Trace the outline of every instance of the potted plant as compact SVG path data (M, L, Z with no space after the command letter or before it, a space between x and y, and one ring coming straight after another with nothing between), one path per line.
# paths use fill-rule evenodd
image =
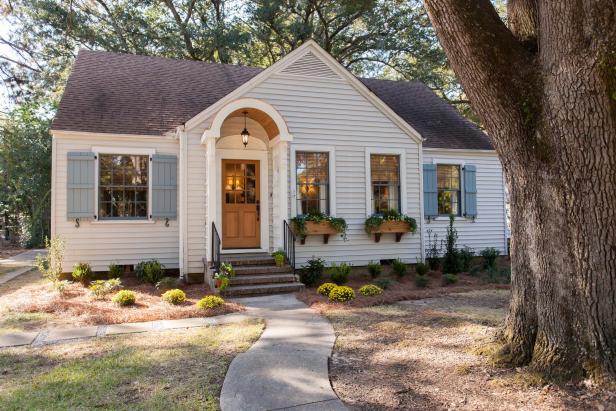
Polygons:
M321 213L310 213L308 214L299 216L291 219L292 226L296 234L300 239L301 244L304 244L306 236L311 235L323 235L324 244L328 243L329 236L333 234L340 234L346 242L346 238L347 222L342 218L338 218Z
M415 219L406 215L402 214L395 210L388 210L384 212L372 214L365 222L365 231L370 235L375 235L375 242L379 242L382 234L387 233L394 233L396 236L396 242L399 242L404 233L415 232L417 228L417 224Z
M275 262L277 267L283 267L286 259L286 254L284 250L279 250L272 253L273 258L274 256Z
M225 290L230 284L230 280L235 276L235 271L230 263L226 263L222 262L220 266L219 272L215 273L213 277L215 280L215 287L221 291Z

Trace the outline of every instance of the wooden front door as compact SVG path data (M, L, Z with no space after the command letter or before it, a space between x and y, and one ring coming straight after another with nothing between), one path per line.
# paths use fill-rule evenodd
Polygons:
M258 160L222 160L222 245L223 249L244 248L260 248L260 164Z

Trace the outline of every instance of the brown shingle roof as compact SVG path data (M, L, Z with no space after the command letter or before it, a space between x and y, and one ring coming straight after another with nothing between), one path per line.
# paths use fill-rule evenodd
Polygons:
M163 135L185 122L261 72L262 68L208 63L96 51L81 50L78 56L67 84L52 126L52 130L61 130L144 135ZM426 139L424 146L429 147L474 149L492 149L487 136L421 83L413 82L360 79L364 84L421 134Z

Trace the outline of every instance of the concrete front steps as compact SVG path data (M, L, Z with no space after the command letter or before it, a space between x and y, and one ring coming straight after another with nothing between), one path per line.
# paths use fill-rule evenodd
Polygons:
M234 267L235 275L228 288L220 293L224 296L231 297L288 293L299 291L304 285L298 281L298 277L293 273L293 269L289 266L277 267L274 258L267 254L263 253L256 254L222 254L221 260L230 264Z

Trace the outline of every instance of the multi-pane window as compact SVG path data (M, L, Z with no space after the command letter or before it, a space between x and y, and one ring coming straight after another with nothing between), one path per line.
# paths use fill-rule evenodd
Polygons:
M227 162L225 165L225 200L226 204L255 204L257 201L257 182L256 163L236 162Z
M371 173L372 196L373 212L378 213L382 213L388 210L394 210L400 212L400 173L399 164L400 166L399 156L393 155L372 154L370 159L371 163L370 167Z
M316 152L296 152L296 177L297 211L298 214L321 213L329 214L329 157L328 153Z
M100 154L99 161L99 218L103 219L124 218L147 218L148 206L148 171L149 167L147 155L130 155Z
M460 179L460 166L454 165L438 164L437 167L438 204L438 211L439 215L448 215L452 214L458 216L460 215L461 208Z

